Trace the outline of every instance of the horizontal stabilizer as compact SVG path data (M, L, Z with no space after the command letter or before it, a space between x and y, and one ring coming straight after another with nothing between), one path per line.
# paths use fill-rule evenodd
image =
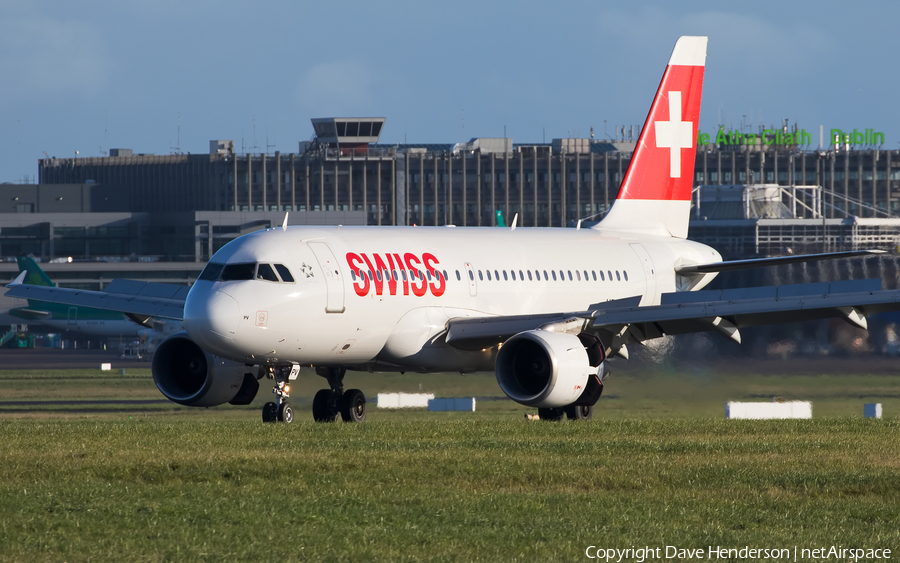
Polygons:
M761 267L776 266L785 264L853 257L877 255L887 253L882 250L860 250L854 251L787 256L767 258L727 261L706 264L681 266L674 269L678 275L685 275L732 271L737 270Z

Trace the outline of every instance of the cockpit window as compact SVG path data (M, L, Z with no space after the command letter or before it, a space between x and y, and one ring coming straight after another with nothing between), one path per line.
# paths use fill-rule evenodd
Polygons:
M200 275L198 279L204 281L209 281L213 282L218 280L225 265L216 263L209 262L203 270Z
M250 280L254 279L254 275L256 268L256 263L240 263L236 264L226 264L221 275L221 281L227 281Z
M293 282L295 281L293 277L287 267L282 264L274 264L275 268L283 281L286 282Z
M256 277L258 279L275 282L279 282L280 281L276 275L275 272L270 264L260 263L258 266Z

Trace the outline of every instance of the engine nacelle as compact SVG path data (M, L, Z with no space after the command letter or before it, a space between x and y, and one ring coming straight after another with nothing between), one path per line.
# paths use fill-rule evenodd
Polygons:
M602 388L602 381L608 373L608 368L599 339L589 334L578 335L540 330L532 330L517 334L506 341L498 352L494 371L501 389L513 400L528 406L544 408L556 408L575 404L592 406L599 398Z
M158 346L152 359L151 368L154 381L160 391L169 399L177 403L187 406L210 407L230 402L234 404L249 404L254 398L259 387L258 381L248 366L212 355L201 348L187 336L187 332L179 332L169 337Z

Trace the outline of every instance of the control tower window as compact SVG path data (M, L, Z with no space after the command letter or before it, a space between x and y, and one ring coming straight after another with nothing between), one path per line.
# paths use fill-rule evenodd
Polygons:
M382 127L383 123L379 122L374 122L376 123L372 123L372 129L371 136L375 136L376 137L380 135L380 131Z

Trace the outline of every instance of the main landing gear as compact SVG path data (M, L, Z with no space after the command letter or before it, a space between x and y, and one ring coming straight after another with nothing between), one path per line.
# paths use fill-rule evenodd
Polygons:
M558 408L538 408L538 415L541 421L559 421L565 418L572 420L590 420L592 417L593 406L575 405Z
M539 408L538 413L539 419L545 421L560 421L567 417L570 420L591 420L593 412L593 404L589 405L584 403L579 404L572 404L564 407L554 408ZM593 396L592 399L595 404L597 400L602 394L604 386L599 376L596 380L596 385L588 384Z
M316 367L316 373L327 380L330 389L323 389L317 392L313 401L313 418L318 422L335 422L339 414L344 422L362 422L366 419L367 407L367 401L363 393L359 389L343 390L343 378L346 372L342 367Z
M262 415L263 422L280 422L291 423L294 419L294 412L292 407L288 401L290 389L289 381L295 380L299 372L299 365L293 365L291 366L283 366L267 367L265 373L266 377L275 380L275 385L272 391L276 398L275 402L268 402L263 406Z

